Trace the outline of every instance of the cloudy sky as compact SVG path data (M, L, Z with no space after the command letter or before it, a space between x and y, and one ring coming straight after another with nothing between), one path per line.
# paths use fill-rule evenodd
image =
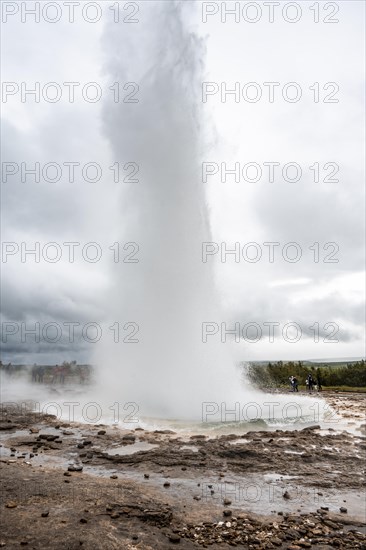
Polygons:
M119 12L107 0L82 11L87 3L76 5L72 24L69 9L62 1L40 14L39 22L21 6L34 7L34 2L3 2L2 71L2 294L3 362L59 362L65 359L92 362L99 328L112 339L111 325L118 320L109 318L106 304L117 281L110 272L118 246L123 258L136 252L133 247L123 250L124 243L137 242L121 215L121 206L136 175L129 140L143 139L145 130L141 114L136 128L127 114L143 108L141 81L157 67L148 60L167 57L172 44L154 15L169 7L168 19L176 17L197 43L195 58L182 51L185 62L194 65L193 95L189 105L199 112L199 170L195 165L192 176L205 193L211 228L211 249L206 262L214 270L218 292L211 299L221 301L221 313L211 321L221 328L221 322L229 328L240 327L237 357L244 360L302 358L355 357L364 356L364 35L364 3L358 1L318 2L319 14L310 8L314 2L280 3L269 10L268 3L226 2L230 8L241 7L235 14L224 14L220 2L120 2ZM162 72L162 95L169 101L169 76ZM159 117L152 114L145 122L159 133ZM140 185L149 176L139 164ZM34 169L39 162L39 181L26 169ZM69 102L70 83L74 83L75 101ZM40 89L39 102L28 90ZM176 113L183 114L187 104L183 100ZM177 139L179 119L171 122ZM269 323L275 327L273 339L269 339ZM189 163L189 149L179 157ZM118 160L120 175L110 168ZM118 293L127 292L122 278ZM182 227L190 224L189 216L181 220ZM121 157L116 161L116 139ZM148 58L147 51L159 44ZM268 176L272 165L273 181ZM235 249L237 255L224 252Z

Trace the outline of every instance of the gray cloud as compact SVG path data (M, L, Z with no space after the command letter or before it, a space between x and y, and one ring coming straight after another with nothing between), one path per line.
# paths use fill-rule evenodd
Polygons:
M116 24L106 34L103 20L91 30L86 25L54 26L11 23L5 28L8 59L3 69L7 80L101 80L141 81L141 99L147 109L134 116L124 104L113 110L110 103L33 105L12 101L4 105L2 160L16 162L99 162L105 169L103 180L93 185L84 181L68 182L65 174L57 184L21 182L17 176L2 184L3 217L1 238L6 242L67 242L100 242L104 257L95 265L79 259L72 265L64 259L56 264L21 262L18 255L2 265L2 320L10 322L108 322L110 293L116 270L108 246L119 240L138 240L144 234L134 227L133 190L114 185L109 167L117 158L121 162L131 161L134 154L148 160L152 171L163 161L173 176L189 171L187 166L194 155L215 161L296 161L307 167L316 160L338 162L341 167L339 184L314 184L307 175L301 182L251 185L208 183L205 190L209 196L212 239L217 242L299 242L305 254L297 265L282 261L253 264L214 261L218 288L223 302L222 320L298 322L307 336L309 324L337 321L341 328L338 336L351 356L362 354L363 296L359 281L364 268L363 159L361 151L362 87L362 55L356 52L362 36L361 20L362 2L342 3L343 23L333 28L302 22L298 25L247 25L244 32L238 25L202 24L190 5L181 6L183 16L172 23L168 13L166 21L182 39L181 47L172 48L173 31L156 40L153 11L141 11L142 22L123 31L136 34L136 48L114 48L122 29ZM177 102L178 89L200 95L200 79L179 81L179 70L186 79L185 63L209 81L300 80L305 87L315 81L339 80L342 92L340 105L254 105L209 103L196 129L200 142L192 144L187 126L179 127L179 113L183 108L188 118L195 114L191 104ZM52 345L15 342L4 344L4 359L25 362L60 361L62 357L85 361L93 359L94 347L79 339L70 350L67 339ZM314 263L309 247L314 242L324 243L334 241L339 245L338 264ZM197 206L184 189L176 196L166 182L165 199L180 200L188 213ZM155 62L160 56L169 68L175 65L177 89L166 88L169 77ZM148 201L164 201L150 190L140 225L153 223ZM175 256L174 239L177 234L166 234L167 255ZM161 203L161 214L168 224L174 222L174 212ZM188 168L199 185L199 167L196 161ZM305 345L296 347L303 357L314 352ZM158 123L171 116L171 133ZM308 277L309 284L295 285L285 282ZM154 105L149 92L160 92L160 103ZM189 33L198 32L198 37L187 40L184 25L189 25ZM203 56L193 53L207 49L206 64L202 69ZM216 124L217 139L211 134L212 123ZM261 358L260 346L256 343L255 356ZM157 296L167 290L157 284ZM329 356L329 350L322 347L318 353ZM182 214L182 229L189 217ZM125 292L129 284L122 272ZM182 154L175 154L177 142ZM139 190L141 199L148 196Z

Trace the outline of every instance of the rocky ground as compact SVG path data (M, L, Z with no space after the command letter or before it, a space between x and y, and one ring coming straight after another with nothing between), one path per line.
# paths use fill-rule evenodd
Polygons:
M133 548L149 549L210 547L223 549L231 547L265 549L277 548L296 550L304 548L323 549L366 549L364 479L366 442L363 405L365 396L353 394L327 394L327 401L338 408L353 433L342 431L334 427L322 429L314 426L299 430L253 431L241 434L211 435L184 435L167 430L149 431L139 428L129 431L100 425L60 423L55 417L35 414L13 408L3 408L0 424L1 523L0 546L11 549L26 546L30 548L96 549Z

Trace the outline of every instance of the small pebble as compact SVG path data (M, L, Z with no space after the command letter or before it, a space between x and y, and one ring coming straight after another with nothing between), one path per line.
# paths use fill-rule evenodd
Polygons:
M13 508L17 507L17 503L16 503L13 501L9 501L6 505L7 508Z

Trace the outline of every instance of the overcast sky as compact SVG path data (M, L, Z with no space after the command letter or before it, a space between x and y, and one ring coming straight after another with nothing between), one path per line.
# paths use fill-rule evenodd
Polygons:
M222 22L221 3L184 2L184 24L202 40L195 62L201 66L202 82L211 83L204 104L202 86L196 86L197 108L205 110L200 132L200 162L213 173L205 183L199 170L192 175L206 190L213 244L207 263L213 263L222 310L217 323L260 326L263 337L254 342L252 330L237 345L237 357L243 360L355 357L364 356L364 14L364 2L341 1L326 11L324 2L319 3L319 23L314 23L313 2L297 2L302 11L283 11L285 1L275 8L273 22L269 22L269 7L258 1L251 11L243 12L246 2L241 2L238 23L232 15ZM3 362L58 363L66 359L85 362L94 360L93 326L83 339L81 329L89 323L98 323L111 336L105 300L110 299L112 246L116 242L135 242L136 236L125 231L121 240L120 198L129 182L116 183L110 166L116 161L106 127L104 106L113 96L110 66L122 55L130 61L122 82L139 82L138 66L149 43L146 33L149 13L144 2L121 3L120 22L113 24L112 2L101 2L101 18L96 24L84 20L76 8L74 24L63 2L58 2L61 20L51 25L42 14L39 23L21 11L3 16L2 57L2 80L8 84L2 97L2 319L7 335L3 333ZM59 181L35 181L31 174L21 181L21 162L29 166L59 163L63 170ZM135 34L132 48L117 52L110 46L110 34L127 32ZM86 102L81 93L84 84L96 81L104 93L99 102ZM97 162L103 172L100 180L93 183L80 177L83 165ZM54 103L44 100L41 89L49 82L59 83L62 99ZM83 245L97 242L103 256L95 264L82 257ZM21 101L21 82L31 88L39 81L42 94L37 104L30 95ZM281 333L287 322L301 326L301 338L292 343ZM298 181L285 181L282 167L293 162L302 169ZM47 248L50 258L61 249L61 261L47 262L41 254L45 243L56 242L60 248ZM52 344L52 325L46 339L41 331L49 323L59 323L63 336ZM33 247L40 242L40 262L30 255L22 258L22 246ZM223 242L231 250L239 243L240 258L230 255L222 262ZM121 149L120 164L131 162L126 134ZM240 162L239 182L232 174L222 179L222 162L230 171ZM79 82L73 103L68 102L67 82ZM33 327L40 322L40 341L23 331ZM274 342L270 342L266 323L276 323ZM237 86L241 95L220 95L226 84L228 91ZM70 181L67 163L76 162L74 182ZM68 242L76 242L74 263L70 262ZM276 163L273 183L268 180L268 163ZM276 83L273 102L268 101L269 83ZM289 180L296 179L293 164L284 175ZM269 244L275 242L273 263L269 261ZM131 87L119 90L123 96L137 92ZM70 338L70 322L75 322L75 339ZM93 257L96 249L91 246L85 253ZM91 180L95 174L92 166L86 176ZM169 48L161 35L161 49ZM256 93L263 94L257 102L252 101ZM301 251L298 262L289 261ZM133 173L134 165L121 174ZM47 88L51 98L56 88ZM326 17L339 22L324 23ZM299 101L291 101L300 90ZM127 109L122 102L115 109ZM50 167L49 180L56 173ZM137 21L122 23L126 17ZM144 73L155 69L146 65ZM319 166L319 182L314 181ZM285 21L299 16L298 22Z

